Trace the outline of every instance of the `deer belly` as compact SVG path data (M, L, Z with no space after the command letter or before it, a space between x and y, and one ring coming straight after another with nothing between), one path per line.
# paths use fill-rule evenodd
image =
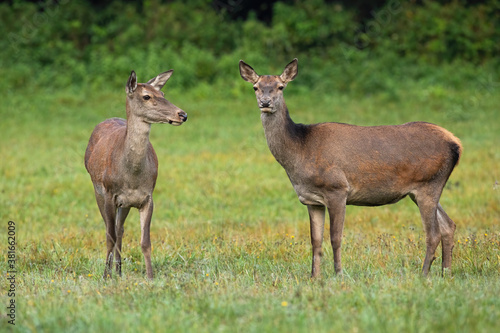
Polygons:
M148 192L137 190L125 190L116 196L116 206L119 207L129 208L131 207L140 208L149 200L150 196Z
M394 192L379 188L380 189L361 190L357 191L355 190L350 192L348 196L346 204L348 205L365 206L378 206L396 203L405 197L406 197L407 193L405 192Z

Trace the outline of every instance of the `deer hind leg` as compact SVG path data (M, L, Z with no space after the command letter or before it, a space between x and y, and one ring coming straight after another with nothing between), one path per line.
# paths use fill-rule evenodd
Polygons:
M425 233L426 233L426 254L423 265L422 272L424 276L428 275L432 262L436 259L435 254L436 249L441 239L441 233L437 216L437 209L438 203L432 196L424 195L412 195L411 198L417 205L419 209Z
M324 228L325 214L325 206L307 205L308 209L310 221L310 229L312 249L312 269L311 276L312 278L317 277L320 273L320 263L322 255L322 245Z
M125 220L129 214L130 208L124 208L120 207L117 209L116 220L116 234L117 236L115 250L116 269L117 273L121 276L121 260L122 240L124 232L124 226Z
M105 270L103 276L103 278L111 277L112 275L113 251L116 243L116 232L115 227L116 209L112 199L102 195L96 190L95 193L96 199L99 209L104 221L106 228L106 248L107 246L106 259Z
M456 227L455 223L449 217L444 210L440 204L438 204L437 209L437 218L441 235L442 247L442 273L444 274L445 270L451 268L452 252L454 245L454 234Z
M338 275L342 273L341 256L341 246L344 223L345 218L346 204L346 197L335 196L334 198L330 198L328 205L328 210L330 221L330 234L332 250L333 250L335 271Z
M140 212L141 230L141 247L145 261L147 276L149 279L153 279L153 273L151 261L151 248L150 231L150 227L153 210L153 201L151 197L138 212Z

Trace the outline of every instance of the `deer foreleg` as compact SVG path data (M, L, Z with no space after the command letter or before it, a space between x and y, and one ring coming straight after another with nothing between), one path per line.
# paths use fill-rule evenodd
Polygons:
M153 201L151 197L144 205L140 210L141 230L141 247L144 257L146 268L147 276L149 279L153 279L153 273L151 261L151 248L150 231L150 227L153 210Z
M116 265L116 269L117 273L121 276L121 260L122 240L124 232L124 224L130 210L130 208L121 208L121 207L117 209L116 220L116 234L117 236L115 249Z
M346 198L341 196L333 196L329 201L328 205L328 209L330 221L330 232L331 244L333 252L334 258L334 267L337 274L342 274L341 255L341 246L344 223L345 218L346 202Z
M322 245L324 228L325 212L325 207L323 206L307 205L310 219L310 229L312 249L312 268L311 277L317 277L320 273L320 264L322 253Z

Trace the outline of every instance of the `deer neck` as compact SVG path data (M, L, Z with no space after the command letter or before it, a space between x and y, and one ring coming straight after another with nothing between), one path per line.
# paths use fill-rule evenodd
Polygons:
M124 163L127 168L135 172L142 170L147 160L147 155L149 147L149 136L151 128L151 124L145 122L141 119L135 116L127 110L127 127L124 145ZM127 109L129 108L128 102L127 104Z
M304 138L299 128L305 125L294 123L289 114L286 104L283 102L280 108L275 113L262 113L261 118L268 146L275 159L288 171L294 168L298 155L296 152L300 151Z

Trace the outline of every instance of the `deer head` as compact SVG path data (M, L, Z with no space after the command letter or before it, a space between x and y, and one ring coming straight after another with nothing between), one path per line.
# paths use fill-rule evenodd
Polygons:
M161 90L174 71L170 70L157 75L146 83L137 83L136 73L132 71L126 85L127 101L127 117L137 117L146 123L150 124L157 123L168 123L175 126L182 125L187 119L187 114L182 110L167 100Z
M243 79L253 84L259 108L264 113L274 113L284 104L283 91L287 84L297 76L298 70L298 61L295 57L285 68L282 74L278 76L268 75L259 76L251 66L240 60L239 64L240 74Z

